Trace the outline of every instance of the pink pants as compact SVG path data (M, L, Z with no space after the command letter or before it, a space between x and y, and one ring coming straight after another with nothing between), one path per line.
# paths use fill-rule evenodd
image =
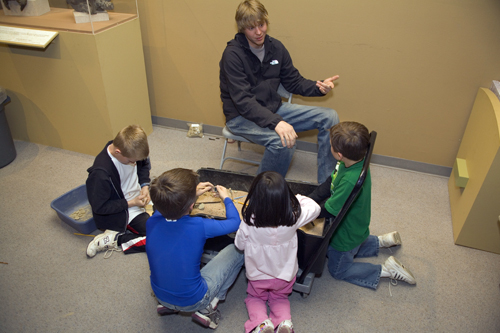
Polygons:
M254 328L268 318L274 323L272 324L276 327L284 320L291 320L290 305L288 297L292 290L295 280L295 276L292 281L288 282L280 279L249 281L247 289L247 297L245 300L246 305L249 316L249 320L245 324L245 332L247 333L251 332ZM268 316L266 302L268 303L270 311L269 318Z

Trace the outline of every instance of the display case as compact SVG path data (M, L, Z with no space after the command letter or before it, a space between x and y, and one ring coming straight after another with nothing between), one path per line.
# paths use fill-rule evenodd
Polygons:
M42 144L87 154L96 155L107 141L113 138L119 130L128 125L135 124L141 125L147 134L152 133L152 123L139 18L136 0L112 0L113 10L107 10L109 21L94 21L89 9L89 23L76 23L73 7L64 0L49 0L50 11L37 16L5 15L4 9L0 10L0 60L2 71L0 86L4 87L12 100L6 114L14 139ZM22 0L26 5L25 10L37 0ZM11 9L18 5L16 1L8 1ZM36 38L46 40L36 45ZM84 0L86 6L91 0Z
M69 31L95 34L138 17L137 0L103 0L99 1L93 0L24 0L20 1L2 0L0 2L4 6L0 13L0 24L19 27L30 27L61 31ZM9 8L4 4L7 3Z

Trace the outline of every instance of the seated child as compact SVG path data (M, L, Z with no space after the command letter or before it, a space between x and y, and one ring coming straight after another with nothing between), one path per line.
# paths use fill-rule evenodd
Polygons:
M371 178L369 170L366 179L360 192L334 233L328 249L328 268L331 275L336 279L343 280L364 287L376 289L381 277L404 281L410 284L417 284L412 272L391 255L382 266L364 262L354 262L354 258L378 256L379 248L401 245L401 239L398 232L394 232L377 237L370 234L369 230L371 211ZM364 125L354 122L341 122L330 129L331 152L338 162L331 176L313 192L309 196L321 205L320 217L335 217L340 211L354 187L359 177L370 140L369 132Z
M160 304L159 306L175 311L194 312L191 317L203 326L215 329L219 324L220 312L217 306L219 300L224 300L228 289L234 282L244 262L243 254L236 249L233 244L227 246L200 270L200 265L204 246L207 239L235 232L240 225L240 216L228 194L228 190L222 186L216 186L219 197L223 200L226 210L226 220L219 220L189 215L198 196L212 189L213 185L207 182L198 184L198 174L192 170L177 168L165 172L152 181L150 193L156 211L147 222L147 239L146 250L151 272L150 279L152 288Z
M268 171L259 174L254 180L249 190L242 213L244 222L240 226L235 238L235 246L239 249L244 251L246 274L248 280L247 297L245 301L250 319L245 324L245 332L266 333L274 333L275 329L277 333L293 333L293 325L291 319L290 304L288 297L292 290L298 269L297 249L298 245L296 230L305 225L316 218L320 212L320 207L311 199L307 197L293 194L285 180L279 173ZM268 317L266 302L269 304L270 312Z
M150 173L149 148L146 134L140 126L131 125L122 129L116 136L113 141L108 142L105 147L96 157L92 166L87 170L89 174L86 182L87 196L92 209L94 220L98 229L105 230L102 234L97 235L89 244L87 248L87 257L92 258L99 252L105 250L117 251L122 250L126 254L141 252L145 252L146 232L146 222L149 216L144 207L150 201L149 192Z

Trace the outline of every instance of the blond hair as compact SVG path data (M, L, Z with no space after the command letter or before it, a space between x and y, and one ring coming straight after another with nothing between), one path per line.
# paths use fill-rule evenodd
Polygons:
M139 160L143 160L147 158L149 154L149 147L146 133L144 131L139 125L129 125L121 130L116 136L113 141L113 145L120 150L122 156L133 159Z
M263 4L256 0L245 0L239 4L236 13L235 18L238 28L238 32L242 33L247 28L253 27L260 24L266 23L267 26L269 23L268 17L268 13Z

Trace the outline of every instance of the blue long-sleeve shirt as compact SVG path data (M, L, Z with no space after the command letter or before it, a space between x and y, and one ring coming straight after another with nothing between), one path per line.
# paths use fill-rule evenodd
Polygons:
M240 215L229 197L224 202L226 209L226 221L186 215L177 220L167 220L157 211L147 220L147 237L146 250L151 272L150 280L152 288L157 298L164 302L179 306L188 306L196 303L203 298L207 290L207 285L200 272L200 263L205 243L207 239L235 232L238 228L240 223Z

